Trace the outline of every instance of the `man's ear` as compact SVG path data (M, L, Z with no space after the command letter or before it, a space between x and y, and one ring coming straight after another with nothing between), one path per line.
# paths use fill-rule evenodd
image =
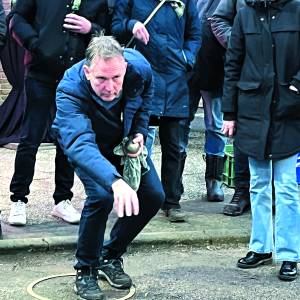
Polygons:
M89 67L90 66L84 65L83 66L83 70L88 81L89 80L91 79L91 71Z

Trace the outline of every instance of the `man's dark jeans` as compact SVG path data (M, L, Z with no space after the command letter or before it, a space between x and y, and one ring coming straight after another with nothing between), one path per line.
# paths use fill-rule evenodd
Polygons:
M37 152L40 145L49 132L56 112L55 95L57 85L44 83L28 77L25 81L25 85L27 101L22 128L22 133L15 160L15 171L11 182L10 189L12 193L11 200L15 202L20 200L26 203L28 200L26 196L30 193L29 187L33 179ZM53 195L56 204L63 200L71 199L73 195L71 191L74 179L74 171L60 147L56 145L55 172L55 191Z
M238 189L240 188L249 190L250 186L250 174L249 167L248 156L246 155L237 148L234 143L234 158L235 166L234 164L235 174L234 180L235 184L235 188Z
M113 205L113 193L106 190L98 184L82 170L77 167L76 172L84 186L87 196L80 221L78 242L76 256L78 262L74 265L75 269L80 269L90 267L95 267L99 266L99 260L100 252L106 259L119 258L126 252L127 247L131 242L146 225L157 212L160 208L164 200L164 194L161 183L150 158L147 158L147 162L150 168L148 172L142 176L141 183L137 193L139 201L139 214L136 216L118 218L112 229L110 236L110 240L103 245L104 234L109 213L112 209Z

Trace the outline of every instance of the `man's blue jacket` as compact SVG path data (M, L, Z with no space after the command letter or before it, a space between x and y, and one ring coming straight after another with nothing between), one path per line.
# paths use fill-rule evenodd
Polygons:
M83 71L83 66L86 60L83 60L66 71L64 76L57 89L56 99L57 109L56 116L52 128L64 152L75 168L78 167L104 188L108 191L111 191L111 185L116 179L121 177L116 168L110 161L100 150L101 146L97 141L97 137L101 136L101 138L108 136L110 140L114 138L114 132L108 132L100 126L102 114L100 114L101 99L94 93ZM123 109L123 137L137 133L142 133L146 138L152 99L153 89L151 68L148 62L138 51L131 49L126 49L124 52L125 59L128 63L123 85L122 97ZM111 145L111 156L114 147L121 142L122 138L116 138Z

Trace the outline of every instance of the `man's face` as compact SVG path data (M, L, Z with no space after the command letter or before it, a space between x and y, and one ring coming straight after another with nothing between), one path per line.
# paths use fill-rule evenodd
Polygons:
M105 101L112 101L120 95L126 71L127 64L122 56L119 56L105 60L98 57L92 62L90 66L84 65L84 71L87 78L90 82L92 88L98 97Z

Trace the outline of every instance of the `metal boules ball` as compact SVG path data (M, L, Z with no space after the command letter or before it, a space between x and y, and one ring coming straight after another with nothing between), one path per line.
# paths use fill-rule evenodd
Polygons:
M128 153L133 154L137 153L139 151L140 147L141 146L137 143L133 143L130 139L126 144L126 149Z

